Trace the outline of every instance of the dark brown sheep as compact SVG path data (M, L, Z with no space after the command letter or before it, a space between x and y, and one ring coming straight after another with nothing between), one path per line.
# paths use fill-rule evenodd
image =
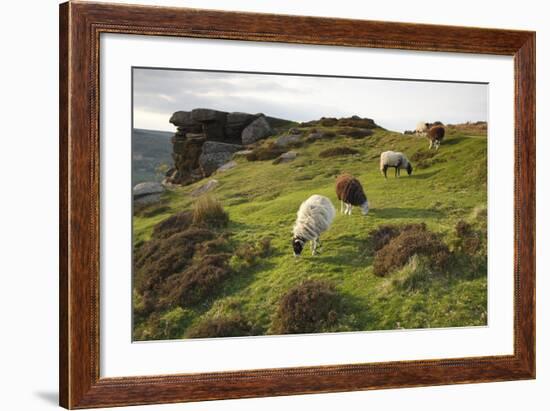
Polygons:
M430 142L429 149L433 147L435 147L437 151L444 137L445 133L445 128L442 126L437 125L439 126L434 126L429 129L428 132L428 138Z
M348 215L351 215L353 206L359 206L361 209L363 214L366 216L369 210L368 201L361 184L356 178L348 174L341 174L336 181L336 191L337 197L341 202L341 213Z

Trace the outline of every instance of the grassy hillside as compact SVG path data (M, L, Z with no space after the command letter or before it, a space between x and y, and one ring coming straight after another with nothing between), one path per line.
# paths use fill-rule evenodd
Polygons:
M211 177L220 181L214 193L230 217L228 227L217 231L231 234L228 241L232 251L270 239L270 252L248 264L245 257L234 257L229 261L234 273L216 286L214 291L198 304L187 306L170 305L149 315L136 315L134 337L139 340L203 336L195 330L220 319L232 318L249 325L249 334L269 334L277 332L277 317L282 299L289 291L307 279L324 281L331 284L341 300L336 318L316 330L329 332L485 325L487 316L486 250L467 254L456 223L468 223L483 233L486 228L486 133L467 134L458 127L450 129L439 151L427 152L427 139L374 128L372 136L356 139L340 135L338 127L315 126L318 132L335 132L335 137L303 144L291 149L299 154L293 162L277 164L267 161L238 160L238 167ZM436 274L428 266L430 255L412 257L407 264L382 277L373 274L372 232L385 224L400 225L424 222L429 230L438 234L453 253L448 267ZM292 255L291 232L299 204L313 194L326 195L339 211L330 230L322 235L323 249L320 255L311 257L309 243L300 258ZM176 213L192 209L195 199L189 194L206 180L167 193L162 204L134 217L135 250L147 244L155 225ZM335 177L342 172L349 172L361 180L370 204L370 213L364 217L356 207L351 217L340 214L334 187ZM379 154L386 150L403 151L411 159L414 169L410 178L403 169L400 178L394 178L391 168L386 181L379 172ZM358 154L320 158L321 151L343 146L357 150ZM136 290L146 279L137 274L134 280ZM140 292L134 291L134 306L142 304ZM302 127L305 137L312 130ZM262 142L265 147L277 137Z
M132 185L147 181L161 181L164 176L156 170L162 164L170 165L172 162L171 154L172 150L171 138L174 133L153 130L133 129L132 134Z

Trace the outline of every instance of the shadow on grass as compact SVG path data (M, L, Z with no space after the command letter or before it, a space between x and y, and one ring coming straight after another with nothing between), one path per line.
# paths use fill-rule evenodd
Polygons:
M446 215L441 211L439 210L415 208L384 208L382 209L372 209L368 214L375 217L384 219L399 218L416 218L420 219L435 218L435 219L444 217Z
M450 146L458 144L466 140L468 140L468 137L460 136L458 137L450 137L446 139L445 138L441 144L441 148L443 148L446 146Z
M421 180L430 178L431 177L438 174L438 172L436 171L429 171L431 172L426 172L416 173L418 174L413 173L413 175L409 177L411 178L414 179L421 179Z

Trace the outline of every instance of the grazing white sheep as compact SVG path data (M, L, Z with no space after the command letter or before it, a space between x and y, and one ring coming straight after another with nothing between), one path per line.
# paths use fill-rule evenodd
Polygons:
M416 127L415 132L418 135L426 135L426 134L428 130L428 123L424 122L419 122Z
M307 241L312 241L312 255L317 254L317 247L320 246L320 235L329 228L335 216L336 212L332 202L326 197L319 195L313 195L301 204L297 213L297 218L293 230L293 238L292 242L295 257L300 255Z
M386 179L387 177L387 169L391 167L395 168L395 177L400 176L400 169L406 169L409 176L412 174L413 168L411 164L407 158L403 153L391 151L387 151L380 154L380 170Z
M369 204L362 186L358 179L348 174L341 174L336 181L336 191L337 197L341 202L341 213L348 215L352 215L352 206L359 206L364 216L367 215L369 210Z

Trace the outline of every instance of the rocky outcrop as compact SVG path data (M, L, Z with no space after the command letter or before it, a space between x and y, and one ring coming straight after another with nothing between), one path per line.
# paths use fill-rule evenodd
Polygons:
M199 164L201 172L205 176L209 176L220 167L231 160L233 156L233 153L240 151L243 147L239 145L210 141L206 141L202 147L202 152L199 157Z
M257 115L249 114L247 113L235 112L227 114L224 131L227 137L231 140L242 142L241 135L244 129L257 118Z
M217 141L240 144L242 131L251 123L262 114L232 113L210 109L202 108L198 108L191 111L179 111L174 113L170 119L170 123L174 124L178 128L178 132L184 135L188 133L202 133L207 141Z
M174 162L174 167L168 171L166 181L167 183L185 185L190 184L202 177L199 164L199 158L201 154L203 145L207 137L203 134L187 133L185 134L178 131L172 139L173 149L172 157Z
M212 109L198 108L190 111L180 111L173 113L169 121L177 127L177 131L172 139L174 167L166 174L165 184L172 184L187 185L210 175L220 167L231 160L233 154L243 148L240 144L250 144L274 134L273 128L283 126L289 123L289 121L265 116L261 114L253 114L237 112L230 113Z
M133 195L134 205L145 205L154 203L159 201L161 196L165 189L160 183L156 182L144 182L136 185L133 189Z
M299 143L301 139L301 135L297 134L288 134L290 135L285 135L280 137L275 140L275 145L278 147L286 147L293 144Z
M265 117L262 115L255 120L243 130L241 137L242 139L242 143L246 145L252 144L259 140L266 138L274 134L274 131Z

